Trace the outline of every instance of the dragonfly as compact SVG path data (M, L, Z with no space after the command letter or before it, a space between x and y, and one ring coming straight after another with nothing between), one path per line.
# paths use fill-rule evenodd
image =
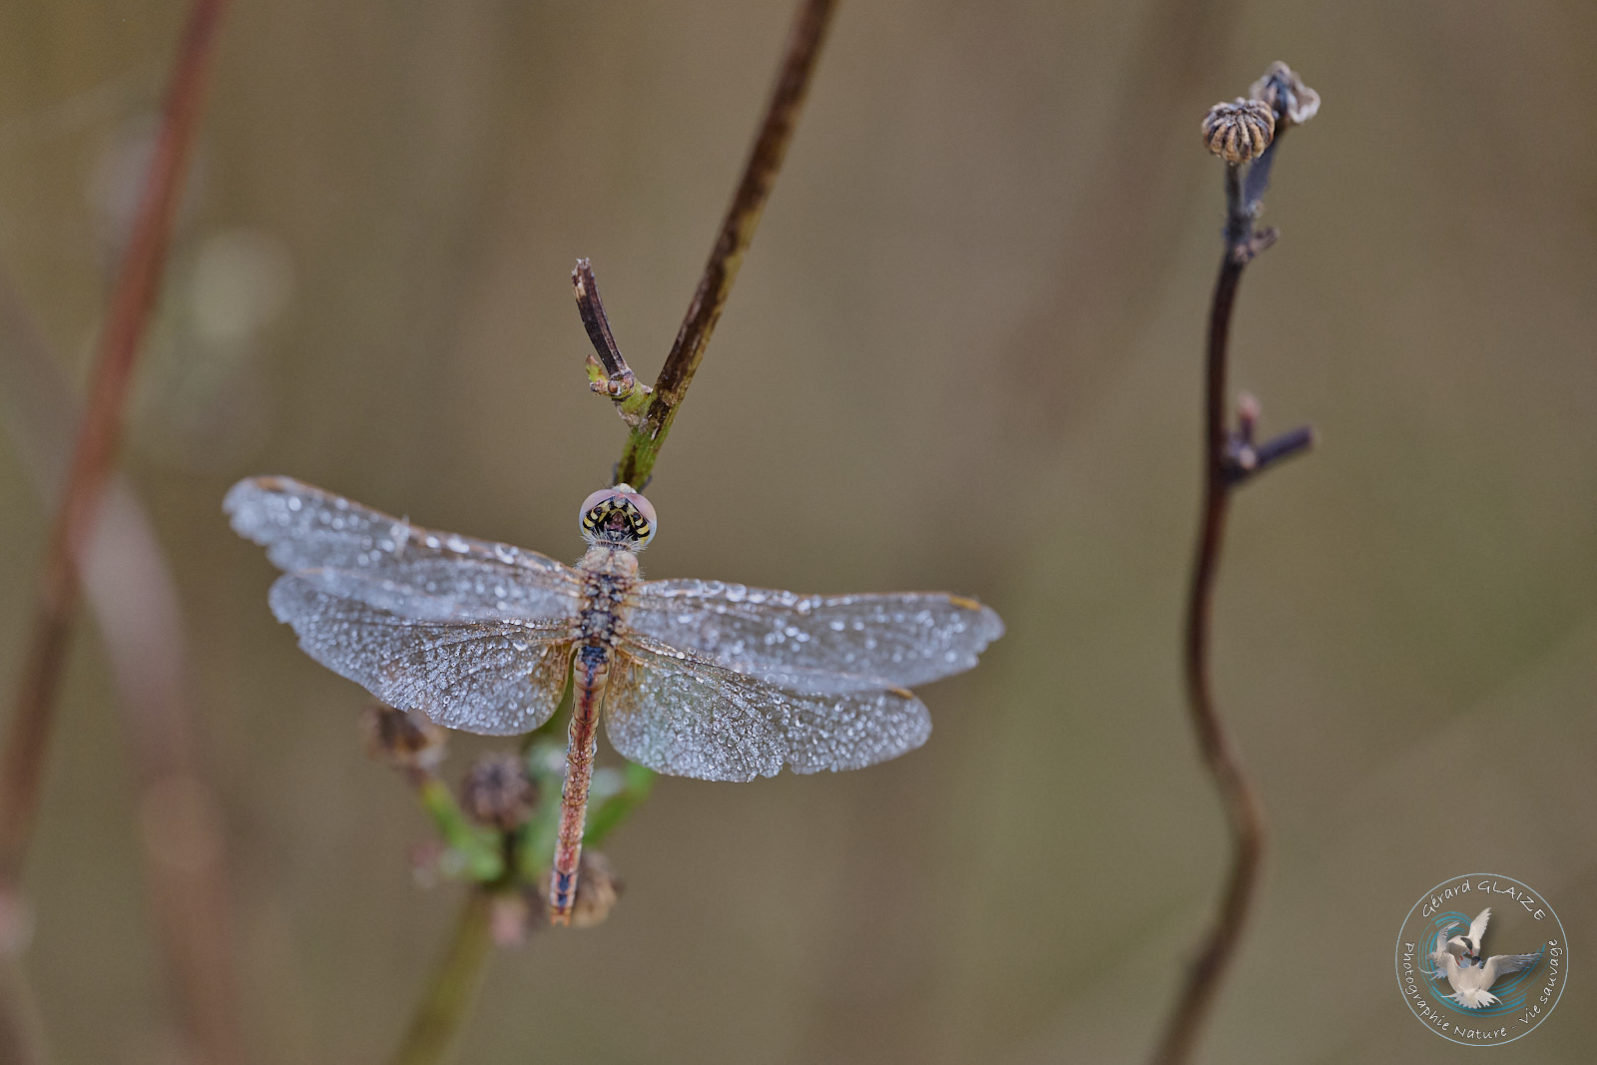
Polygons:
M288 477L243 479L228 492L223 507L237 533L265 547L271 562L284 571L269 591L269 606L312 658L396 708L423 714L437 725L478 734L513 735L535 730L555 715L569 683L573 694L558 832L547 897L550 922L569 925L575 901L587 801L602 714L609 743L625 758L662 773L721 782L774 776L785 766L798 773L855 769L896 757L925 743L931 730L930 713L909 688L967 670L1004 630L998 614L974 599L940 592L809 595L712 580L642 580L638 557L659 529L653 504L625 483L594 492L582 502L578 521L588 549L574 566L527 549L424 528Z

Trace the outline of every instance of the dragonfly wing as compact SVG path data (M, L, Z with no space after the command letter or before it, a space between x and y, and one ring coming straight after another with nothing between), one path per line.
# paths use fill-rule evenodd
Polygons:
M696 652L725 668L761 678L774 686L798 691L837 692L913 686L971 669L979 653L1005 631L997 613L974 600L944 593L906 593L817 596L754 588L714 581L664 580L644 582L635 589L630 624L634 630L686 651Z
M859 768L892 758L924 744L932 726L925 706L911 693L900 688L822 693L788 691L756 677L740 674L698 655L634 635L617 648L605 699L606 730L612 744L624 757L661 772L709 780L745 781L775 774L785 765L800 773Z
M443 621L574 617L580 606L581 577L570 567L530 550L425 529L287 477L263 477L240 481L229 492L223 504L236 532L266 547L272 563L331 594L357 600L375 608L418 620Z
M301 576L281 576L271 589L270 603L276 618L293 626L303 650L321 664L358 683L390 706L422 712L439 725L485 735L511 735L531 731L552 717L562 697L568 673L574 631L568 623L513 621L430 621L400 616L356 599L334 595Z

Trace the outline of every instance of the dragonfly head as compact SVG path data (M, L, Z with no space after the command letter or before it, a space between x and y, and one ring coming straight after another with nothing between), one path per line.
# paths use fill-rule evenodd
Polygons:
M633 550L641 550L650 542L658 526L654 508L645 497L623 483L591 493L583 502L579 518L582 535L590 543L610 543L629 547Z

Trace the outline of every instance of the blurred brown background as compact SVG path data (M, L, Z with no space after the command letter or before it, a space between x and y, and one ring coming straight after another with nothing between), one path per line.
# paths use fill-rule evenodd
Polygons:
M1284 236L1245 278L1235 334L1233 383L1262 397L1267 432L1312 421L1323 445L1244 491L1235 508L1218 600L1218 695L1262 790L1274 832L1261 903L1202 1054L1210 1062L1453 1061L1466 1052L1420 1029L1394 988L1392 939L1413 900L1445 876L1504 872L1547 894L1571 936L1573 982L1558 1013L1501 1061L1590 1061L1597 839L1590 780L1597 673L1597 145L1589 4L921 4L845 4L773 200L649 493L663 522L645 570L823 592L942 586L981 595L1010 625L976 672L924 690L938 729L923 751L863 773L723 785L668 779L605 847L628 887L609 923L587 934L547 934L495 960L463 1061L1025 1063L1141 1060L1219 885L1226 836L1184 718L1176 648L1197 498L1202 323L1218 251L1220 167L1198 143L1202 112L1285 58L1325 97L1321 115L1283 144L1265 216ZM592 256L622 348L647 380L670 344L748 144L791 15L789 4L282 3L229 10L199 159L121 463L152 516L180 596L205 766L220 791L234 957L251 1062L374 1062L389 1053L452 916L458 888L413 885L406 855L429 831L399 780L363 757L354 718L363 693L305 658L265 607L271 568L220 516L222 492L246 473L285 472L429 525L577 556L576 506L619 456L623 427L586 388L569 269ZM157 105L186 5L173 0L0 4L0 262L24 310L0 331L6 437L0 447L0 688L10 705L48 513L31 471L53 454L38 425L48 379L15 370L31 349L80 394L139 162L139 131ZM28 883L38 922L27 966L59 1062L182 1060L137 837L150 800L135 787L103 638L86 622L76 640Z

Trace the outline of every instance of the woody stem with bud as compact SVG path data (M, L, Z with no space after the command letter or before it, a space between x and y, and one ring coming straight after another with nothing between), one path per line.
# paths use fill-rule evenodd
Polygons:
M1265 843L1265 824L1261 804L1220 715L1214 696L1211 669L1213 603L1221 548L1232 492L1246 477L1263 470L1265 453L1271 462L1302 451L1312 437L1302 429L1255 448L1252 440L1258 405L1249 398L1242 405L1240 427L1234 435L1227 427L1227 378L1230 323L1243 270L1252 259L1275 242L1275 230L1255 230L1255 222L1268 181L1278 135L1293 121L1305 120L1313 111L1291 111L1299 98L1280 91L1287 75L1302 89L1287 67L1277 63L1253 88L1252 97L1212 107L1202 127L1210 151L1224 158L1226 210L1224 248L1210 306L1205 360L1203 489L1198 534L1187 603L1183 660L1189 712L1202 759L1219 792L1232 840L1232 854L1219 909L1186 973L1152 1060L1159 1065L1175 1065L1189 1060L1238 948L1240 937L1255 900Z

